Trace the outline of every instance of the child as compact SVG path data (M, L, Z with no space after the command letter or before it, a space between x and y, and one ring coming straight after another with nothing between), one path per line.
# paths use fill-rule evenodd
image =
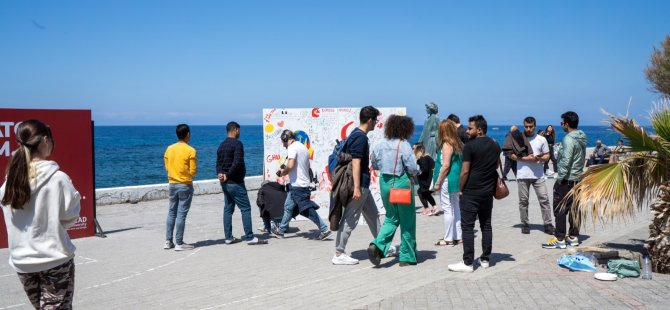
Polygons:
M422 143L417 143L413 145L414 152L420 169L418 177L419 190L418 188L417 193L424 208L422 215L439 215L434 198L432 197L431 184L435 162L429 155L425 153L425 149ZM430 202L431 208L427 207Z

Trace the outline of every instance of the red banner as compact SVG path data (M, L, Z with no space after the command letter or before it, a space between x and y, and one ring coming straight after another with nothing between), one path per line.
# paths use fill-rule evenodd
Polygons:
M30 119L38 119L50 125L54 141L54 153L48 158L57 162L60 168L64 172L72 179L74 186L79 192L82 198L80 216L77 222L67 231L71 238L77 238L95 235L94 217L95 213L95 205L92 122L90 110L53 110L31 109L6 109L0 108L0 179L4 183L6 167L11 158L12 153L17 147L15 131L20 122ZM7 234L3 215L0 211L0 248L7 248Z

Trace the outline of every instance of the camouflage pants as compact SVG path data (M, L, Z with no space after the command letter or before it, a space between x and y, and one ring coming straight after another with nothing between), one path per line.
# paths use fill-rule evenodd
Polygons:
M33 273L18 273L18 276L31 303L37 309L72 309L72 304L74 291L75 269L73 259L63 264L47 270Z

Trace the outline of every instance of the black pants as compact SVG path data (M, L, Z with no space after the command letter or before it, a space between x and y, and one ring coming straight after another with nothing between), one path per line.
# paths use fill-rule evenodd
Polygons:
M517 161L512 160L508 157L505 157L505 160L503 172L503 178L506 178L508 173L509 173L510 169L512 170L515 177L516 179L517 169Z
M463 243L463 260L466 265L472 265L474 260L474 230L475 222L479 217L480 228L482 235L482 246L483 252L480 258L488 262L492 249L492 229L491 220L493 196L482 197L466 195L462 195L460 199L461 223Z
M549 145L550 156L550 160L544 163L544 169L545 174L549 166L549 162L552 162L553 171L556 173L558 173L557 168L557 161L554 154L554 147L553 145Z
M566 216L568 219L570 226L568 233L569 236L574 237L579 236L579 230L581 219L577 218L578 219L573 218L570 210L574 201L570 197L563 208L560 207L560 203L567 194L574 186L578 182L572 181L562 181L559 185L558 181L554 184L553 191L553 208L556 226L555 233L555 237L559 240L564 240L566 236Z
M417 194L424 208L428 208L428 204L429 202L431 207L436 205L436 203L432 195L432 192L426 189L422 189L420 187L417 191Z

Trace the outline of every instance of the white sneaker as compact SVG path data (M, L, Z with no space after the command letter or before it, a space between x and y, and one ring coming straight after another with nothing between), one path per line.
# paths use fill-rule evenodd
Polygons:
M479 262L479 263L482 269L483 267L484 269L489 268L490 264L490 262L485 260L482 260L480 257Z
M448 266L448 270L456 272L466 272L470 273L474 271L472 264L471 266L465 265L463 261L460 262L455 264L449 264Z
M397 248L396 246L391 245L388 250L386 256L387 257L393 257L398 255Z
M342 252L339 256L335 255L333 256L332 260L332 264L337 265L352 265L359 264L359 260L353 258Z
M175 247L174 243L172 241L168 240L166 240L164 245L163 249L171 249Z
M191 250L195 247L193 245L185 243L184 243L180 245L175 245L174 250L176 251L180 251Z

